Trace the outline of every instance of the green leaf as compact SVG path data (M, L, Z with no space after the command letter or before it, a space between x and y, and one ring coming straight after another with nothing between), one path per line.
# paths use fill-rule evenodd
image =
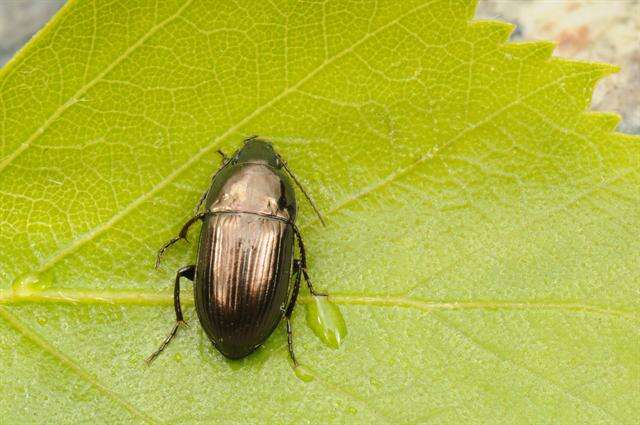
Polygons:
M610 65L571 62L551 57L551 43L506 43L513 26L499 22L471 22L475 5L468 1L416 1L395 2L253 3L163 1L115 2L72 1L0 74L0 362L2 366L0 416L5 423L211 423L634 423L640 406L639 279L640 138L615 133L616 115L586 112L596 81L616 69ZM185 311L192 323L149 368L143 362L169 330L173 320L171 292L174 269L194 261L195 245L180 244L169 253L160 272L153 269L155 251L186 221L219 161L216 149L232 152L243 138L255 133L272 140L324 212L329 225L322 229L309 206L301 202L300 224L308 245L310 272L318 290L329 292L344 314L348 333L338 350L325 346L305 323L305 304L294 315L296 353L313 380L305 383L290 370L283 325L256 354L241 361L225 361L199 329L188 287L184 289Z

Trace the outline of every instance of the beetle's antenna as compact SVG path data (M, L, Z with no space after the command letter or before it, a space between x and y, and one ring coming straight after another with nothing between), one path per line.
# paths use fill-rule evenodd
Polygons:
M308 193L306 192L304 188L296 177L289 168L284 160L278 155L277 155L284 168L291 177L302 192L314 210L320 221L323 226L327 226L320 212L315 203Z

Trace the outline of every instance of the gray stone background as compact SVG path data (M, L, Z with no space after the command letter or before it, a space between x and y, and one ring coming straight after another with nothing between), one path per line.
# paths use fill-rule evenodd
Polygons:
M593 109L618 112L623 118L619 130L626 132L640 134L640 0L480 0L476 19L497 19L514 23L519 26L512 36L512 41L545 39L555 41L558 45L555 55L568 58L611 63L622 67L619 73L605 79L598 87L593 98ZM0 0L0 66L4 65L31 36L40 29L63 4L65 0Z

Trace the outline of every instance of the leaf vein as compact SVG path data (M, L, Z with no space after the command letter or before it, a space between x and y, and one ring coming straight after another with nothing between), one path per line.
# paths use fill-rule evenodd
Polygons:
M39 127L13 152L0 162L0 173L38 139L62 114L72 106L90 89L99 82L110 72L127 58L148 39L169 23L175 19L191 4L193 0L188 0L172 15L153 27L127 49L99 74L88 83L79 88L67 101L62 104L47 118L43 124Z
M278 95L254 110L214 139L212 143L203 147L186 161L183 165L178 167L152 188L137 198L105 222L95 227L74 240L49 258L40 265L39 272L46 271L61 260L114 225L169 184L182 173L188 169L202 157L216 148L220 142L241 128L250 121L299 88L332 63L351 52L372 37L392 26L405 17L431 4L427 2L409 11L366 35L349 47L323 62L306 76L293 85L285 89ZM0 173L3 166L0 162Z
M387 415L377 409L364 398L352 391L344 388L323 377L318 372L305 365L306 370L317 380L333 393L337 395L342 395L354 400L366 408L380 419L384 419L385 423L395 423Z
M605 190L608 186L621 180L636 170L630 169L578 194L555 207L531 218L507 233L501 240L510 240L513 235L537 223L545 221L555 214L567 211L568 207L577 203L585 199L601 190ZM437 270L430 276L426 279L431 279L453 268L458 262L452 261ZM487 250L487 246L483 245L466 255L470 257L474 255ZM422 283L418 283L404 292L405 295L409 295L419 287Z
M358 200L389 185L389 184L413 171L419 165L424 162L434 159L438 153L451 146L467 134L480 127L490 122L512 107L520 104L525 100L563 81L568 78L572 78L578 75L591 75L587 72L583 72L561 77L555 80L545 84L530 92L513 100L477 122L469 126L448 140L444 142L442 146L437 145L432 148L413 162L391 173L377 182L368 186L351 196L349 196L325 213L326 216L331 215ZM319 220L315 218L308 222L304 227L317 223Z
M570 398L583 404L591 407L603 414L615 420L620 423L624 422L600 406L582 396L574 394L564 387L543 374L528 367L520 364L500 354L497 350L493 349L453 324L448 320L443 319L437 313L433 316L442 324L451 331L459 335L477 347L504 363L509 364L513 367L520 370L544 382Z
M460 311L477 310L494 311L517 310L542 311L560 311L618 316L629 318L636 318L640 312L634 309L616 308L569 301L512 301L490 300L435 301L403 296L374 295L330 294L332 302L345 305L361 305L379 307L390 307L411 308L427 312L440 311ZM173 292L118 291L101 291L62 289L37 290L26 288L15 288L7 291L0 291L0 304L35 303L101 304L124 305L173 305ZM193 305L192 291L181 295L182 304ZM303 296L298 299L303 303L309 302L309 296Z
M0 316L16 331L56 359L61 364L65 366L77 376L95 388L100 394L128 411L132 415L141 419L145 422L154 424L159 423L158 421L138 409L112 390L107 387L86 371L68 356L56 348L40 335L28 326L16 318L7 308L0 306Z

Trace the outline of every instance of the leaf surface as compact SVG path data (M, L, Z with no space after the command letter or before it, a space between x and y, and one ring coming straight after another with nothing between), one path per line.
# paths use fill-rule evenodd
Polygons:
M511 24L471 21L475 5L467 1L403 1L398 2L256 3L250 6L222 2L111 2L73 1L0 73L0 360L2 367L0 416L9 423L149 422L154 423L634 423L640 403L639 318L640 138L614 133L616 115L586 112L595 83L615 67L552 58L550 42L507 44ZM191 324L149 368L142 362L168 332L173 320L171 292L174 269L194 261L196 246L180 244L170 252L160 272L153 269L155 251L185 222L220 161L215 150L234 151L242 139L255 133L272 140L324 212L329 225L322 229L309 206L301 202L300 225L306 239L314 284L341 307L349 333L336 351L322 344L305 323L303 304L294 313L296 353L315 379L308 383L297 379L290 369L282 325L257 353L239 362L226 361L211 345L198 327L189 288L182 291Z

